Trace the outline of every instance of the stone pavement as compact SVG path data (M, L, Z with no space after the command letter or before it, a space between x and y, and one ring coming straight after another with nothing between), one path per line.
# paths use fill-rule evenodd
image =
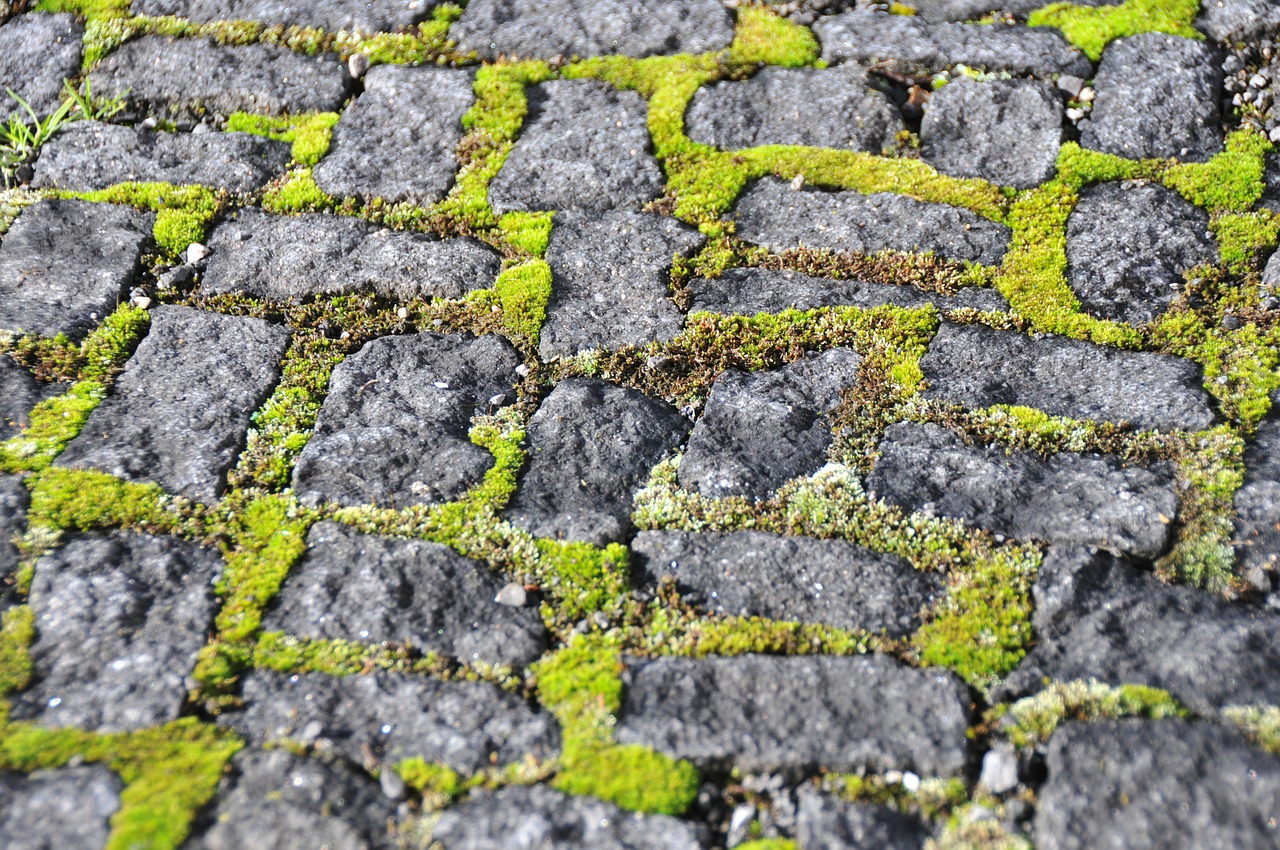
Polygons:
M916 0L882 5L856 0L468 0L0 0L0 197L0 846L8 848L678 848L983 850L1280 848L1280 95L1280 4L1274 0ZM32 142L26 105L47 124Z

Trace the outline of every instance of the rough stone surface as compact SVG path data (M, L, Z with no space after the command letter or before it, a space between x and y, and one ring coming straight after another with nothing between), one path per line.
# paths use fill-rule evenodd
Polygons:
M1034 585L1036 645L1003 686L1000 697L1038 692L1046 677L1061 681L1093 678L1110 685L1137 684L1163 689L1195 711L1207 714L1229 705L1275 705L1280 697L1280 682L1274 674L1280 661L1280 613L1244 604L1228 602L1198 589L1168 585L1110 555L1087 550L1050 548Z
M1023 17L1045 5L1043 0L912 0L911 5L917 17L927 21L954 21L959 22L977 20L992 12L1002 12ZM1080 0L1073 5L1084 6L1099 6L1116 5L1122 0Z
M943 323L920 364L929 387L924 395L976 408L994 405L1017 405L1038 408L1053 415L1100 421L1127 421L1142 429L1201 430L1213 424L1215 417L1204 389L1201 369L1190 361L1166 355L1138 352L1126 352L1060 337L1031 338L1017 333Z
M49 115L58 108L65 80L75 76L80 71L83 28L70 14L24 14L0 28L0 122L6 122L15 116L31 121L21 105L6 93L10 89L24 101L41 117Z
M512 786L497 792L478 791L462 804L444 812L433 831L433 838L446 850L507 850L517 845L522 850L576 850L581 847L596 850L698 850L706 845L702 831L687 822L666 816L629 812L589 796L570 796L539 785L530 787Z
M979 178L1002 185L1025 189L1042 183L1054 174L1062 136L1062 102L1051 84L1037 81L1007 80L980 82L960 76L934 93L925 107L920 132L922 158L941 172L958 177Z
M1249 40L1280 28L1280 7L1270 0L1202 0L1201 13L1196 22L1198 28L1218 42L1229 42Z
M789 479L814 472L824 464L832 439L832 414L840 401L841 391L853 385L862 359L853 349L839 348L774 369L749 374L732 368L722 373L713 384L703 413L694 428L679 469L679 482L685 488L709 497L743 495L763 499Z
M1280 393L1272 396L1272 415L1260 425L1244 456L1245 476L1243 486L1235 493L1234 506L1237 517L1235 537L1238 554L1247 578L1262 591L1274 590L1280 575L1280 489L1280 418L1277 414L1280 403Z
M736 208L738 236L776 252L799 247L826 248L838 251L872 253L883 250L906 251L931 251L944 258L998 264L1009 246L1010 228L982 218L970 211L948 205L927 203L893 193L862 194L854 191L794 190L784 181L771 177L756 182L739 197Z
M32 774L0 773L0 833L8 850L101 850L106 844L110 830L110 819L119 809L122 783L116 775L103 766L84 766L37 772Z
M0 600L7 594L9 582L19 563L20 555L14 541L23 534L26 528L26 515L29 504L28 492L20 477L8 475L0 475Z
M907 286L856 280L839 280L815 277L792 271L755 268L727 269L719 278L697 278L690 282L691 298L690 313L702 311L731 314L777 313L788 309L809 310L826 307L849 306L869 308L885 305L913 308L933 304L942 309L972 308L982 310L1002 312L1009 310L1009 304L996 290L972 287L963 289L949 297Z
M619 4L605 0L478 0L468 3L462 18L450 29L450 38L456 40L462 52L476 51L482 59L494 59L500 55L542 58L619 54L636 57L662 54L710 52L728 47L733 35L733 17L718 0L652 0L643 4Z
M500 214L513 210L580 210L635 209L662 194L664 175L650 151L646 102L637 92L618 90L603 82L590 80L557 80L527 89L528 113L516 145L489 187L489 198L494 211Z
M491 399L504 393L513 399L520 357L508 342L497 336L421 334L376 339L335 367L312 437L298 459L293 478L294 488L305 503L335 502L345 505L371 503L396 506L437 503L456 499L479 481L494 462L491 453L471 442L468 434L474 415L495 412Z
M262 320L227 316L182 307L164 306L152 309L150 329L114 385L108 398L93 411L79 436L72 441L57 461L58 465L98 469L131 481L156 481L169 492L210 502L221 494L228 473L244 444L252 413L267 399L279 376L279 365L289 341L289 331Z
M1161 554L1170 544L1178 508L1171 466L1161 463L1147 467L1127 466L1111 456L1065 452L1043 459L1031 452L1011 451L1002 446L967 446L957 434L932 424L899 423L889 427L879 447L880 455L867 479L868 492L910 511L961 519L1005 535L1071 544L1101 546L1151 559Z
M1153 185L1124 188L1123 184L1105 183L1083 189L1077 207L1068 219L1067 236L1068 282L1087 311L1098 317L1138 324L1153 321L1168 308L1184 286L1182 273L1197 264L1217 262L1217 251L1211 236L1207 214L1164 187Z
M846 802L833 796L814 793L801 794L797 815L796 832L797 845L806 850L837 850L841 848L876 848L880 850L921 850L930 833L920 819L883 806Z
M920 611L933 600L940 587L938 578L918 571L898 556L877 553L844 541L785 536L755 531L719 532L644 531L630 544L645 581L651 584L668 575L701 606L713 612L733 616L761 616L779 620L810 622L848 629L882 630L899 637L917 629Z
M231 20L254 21L269 25L297 26L317 28L330 32L345 30L366 33L389 32L403 29L422 20L432 6L437 5L434 0L317 0L132 0L132 14L154 16L176 16L203 23Z
M289 145L247 133L167 133L90 121L70 123L42 148L32 183L34 188L53 188L74 191L92 191L127 182L160 182L178 185L197 184L244 194L261 188L269 179L283 172L291 157Z
M0 328L50 336L62 333L79 338L114 310L138 272L142 252L150 243L155 214L138 212L128 207L66 200L44 200L27 207L16 219L0 245Z
M124 97L133 109L158 115L189 116L205 110L226 115L238 111L275 115L338 110L349 93L352 80L333 53L322 53L312 57L274 45L222 46L208 39L176 39L148 34L128 42L105 58L88 76L93 94L106 97Z
M670 298L669 272L675 255L688 256L702 246L706 239L694 229L672 218L626 211L615 211L602 214L557 213L546 257L553 273L552 292L540 338L539 353L546 360L600 347L615 348L673 339L680 331L684 319Z
M895 148L897 133L904 129L902 116L887 96L869 87L867 70L853 62L829 69L766 67L744 82L722 81L700 88L691 100L685 120L685 133L693 140L729 150L776 144L848 149L877 153Z
M291 572L264 620L264 629L306 638L346 640L363 643L408 642L420 649L467 661L519 664L530 662L545 648L545 631L536 609L507 607L494 601L504 582L482 563L463 557L442 544L364 534L335 522L320 522L308 532L308 552Z
M670 657L630 664L617 733L620 742L640 743L708 768L738 767L745 771L809 772L821 767L841 772L911 770L923 775L954 776L965 764L970 699L966 688L946 671L909 668L886 656L746 656L696 659Z
M502 264L495 251L472 238L439 239L422 233L380 229L358 218L323 214L279 216L245 208L216 228L207 243L211 253L202 283L205 293L235 292L280 301L369 290L400 301L421 297L458 298L470 291L492 285Z
M1054 30L1012 26L938 22L859 9L818 20L813 28L822 46L822 58L828 62L851 61L867 64L889 61L903 70L937 72L957 64L1022 75L1070 74L1084 78L1092 76L1092 68L1087 56L1071 46Z
M353 101L335 127L330 151L312 172L320 189L335 197L380 198L390 202L410 201L422 205L441 200L452 185L458 165L454 152L463 135L462 116L474 103L472 71L381 64L365 74L363 93Z
M556 537L602 544L623 539L630 529L632 494L642 486L654 466L689 434L689 423L671 405L633 390L590 378L570 378L559 383L528 422L527 433L529 461L507 510L508 519L538 536Z
M223 715L223 721L255 744L291 740L331 750L354 763L364 763L368 752L385 765L416 757L466 773L517 762L529 756L544 760L556 756L559 746L559 729L551 715L531 709L525 700L488 682L445 682L393 673L332 677L316 673L294 676L268 671L255 671L245 676L243 688L244 710Z
M1280 798L1280 759L1248 744L1237 732L1208 722L1191 724L1176 720L1148 722L1123 720L1066 724L1054 734L1047 756L1048 780L1040 792L1034 830L1036 846L1042 850L1091 850L1103 847L1124 847L1133 850L1227 850L1264 850L1275 846L1276 801Z
M75 726L107 732L142 728L177 719L188 692L186 682L211 627L214 613L213 583L222 571L219 552L180 540L125 532L79 535L37 562L28 600L34 612L37 637L30 650L33 667L33 684L13 697L12 717L51 727Z
M1175 157L1187 161L1203 161L1223 148L1223 135L1219 126L1218 105L1223 82L1220 54L1205 42L1158 33L1145 33L1112 41L1104 52L1093 82L1097 95L1089 122L1081 131L1081 146L1128 158Z
M29 415L36 404L57 394L62 387L56 384L48 384L37 381L33 375L7 355L0 355L0 440L6 440L17 434L19 430L29 426Z
M312 850L319 848L363 850L391 850L398 846L390 832L395 805L386 799L372 779L342 762L329 762L298 756L284 749L264 750L249 747L232 758L230 776L224 777L212 805L197 818L184 850L241 850L269 846L277 850Z

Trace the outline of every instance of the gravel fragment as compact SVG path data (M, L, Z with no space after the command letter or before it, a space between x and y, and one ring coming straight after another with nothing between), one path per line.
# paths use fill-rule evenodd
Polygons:
M135 15L182 17L197 23L212 23L222 21L254 21L269 25L311 27L331 32L346 30L369 34L402 30L424 19L436 0L304 0L133 0L132 11Z
M898 812L885 806L847 802L830 795L809 792L801 794L797 815L796 834L797 845L805 850L841 850L845 848L875 848L879 850L921 850L930 833L920 818Z
M1197 27L1218 42L1248 42L1280 28L1280 7L1271 0L1203 0L1201 13L1196 22Z
M100 850L106 845L110 831L110 819L120 808L121 780L107 768L95 765L38 771L28 775L0 772L0 831L8 850Z
M0 28L0 122L6 122L15 115L29 122L30 118L20 104L8 95L6 90L11 90L23 100L41 117L49 115L58 108L65 80L79 74L84 28L69 13L54 14L27 14L18 16ZM5 17L0 13L0 23Z
M1280 469L1280 403L1280 393L1272 396L1272 414L1259 427L1244 456L1245 477L1243 485L1234 495L1234 506L1237 518L1234 540L1245 577L1256 587L1265 592L1275 590L1280 577Z
M511 608L494 602L503 582L483 564L462 556L442 544L364 534L334 522L320 522L309 531L307 554L292 571L264 620L264 629L312 639L341 640L372 644L409 642L422 651L432 651L468 662L520 665L534 660L545 647L545 630L536 610Z

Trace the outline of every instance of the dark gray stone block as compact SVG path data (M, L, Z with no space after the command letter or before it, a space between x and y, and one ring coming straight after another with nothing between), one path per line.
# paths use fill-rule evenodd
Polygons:
M369 290L399 301L422 297L458 298L470 291L492 285L502 263L495 251L471 237L441 239L422 233L381 229L359 218L320 214L276 216L248 207L215 228L207 243L211 253L202 283L205 293L235 292L280 301Z
M1237 518L1235 538L1238 555L1246 576L1259 589L1269 591L1274 589L1280 575L1280 417L1276 416L1280 398L1278 394L1272 396L1272 415L1260 425L1244 456L1245 476L1243 486L1235 493L1234 506Z
M528 113L517 143L489 187L489 201L497 214L513 210L581 210L636 209L661 194L664 182L662 171L652 155L646 121L647 104L637 92L619 90L603 82L591 80L557 80L527 89Z
M1050 548L1034 584L1036 645L994 698L998 700L1038 692L1046 680L1096 679L1109 685L1138 684L1163 689L1195 711L1208 714L1228 705L1273 705L1280 701L1280 680L1274 675L1280 660L1280 616L1273 611L1225 600L1195 588L1168 585L1108 554L1088 550Z
M423 333L409 336L376 338L336 367L312 436L300 455L292 479L300 500L310 505L326 501L347 505L370 503L399 506L445 502L457 498L479 481L494 462L491 454L468 439L473 416L495 412L491 399L500 394L513 401L520 357L510 344L496 334L479 337Z
M1270 32L1280 29L1280 7L1269 0L1202 0L1201 13L1196 22L1197 27L1218 42L1228 42L1251 41Z
M423 206L441 200L452 186L458 165L454 152L463 135L462 116L474 103L472 71L380 64L364 76L364 90L345 111L334 130L332 146L313 173L317 186L334 197L380 198L392 202L411 201Z
M893 636L907 635L918 627L920 611L933 600L941 585L937 577L915 570L906 560L894 555L877 553L844 541L779 535L756 531L722 532L644 531L630 544L645 582L655 583L664 576L674 576L679 587L692 595L693 601L712 612L733 616L761 616L779 620L819 623L840 628L884 631Z
M1048 780L1040 791L1034 829L1036 847L1042 850L1091 850L1104 847L1123 847L1130 850L1261 850L1276 847L1275 817L1280 791L1280 760L1249 745L1237 732L1208 722L1115 720L1092 723L1068 723L1055 732L1047 755Z
M1219 104L1224 80L1219 52L1204 42L1160 33L1150 32L1112 41L1105 50L1093 81L1097 94L1088 124L1081 131L1081 146L1132 159L1155 157L1175 157L1182 160L1201 161L1223 149L1224 138L1219 122Z
M181 17L199 23L209 23L221 21L254 21L269 25L310 27L332 32L344 30L369 34L401 30L422 20L435 4L436 0L307 0L133 0L131 12L136 15Z
M41 200L23 210L0 243L0 327L48 336L64 333L74 338L81 337L116 308L138 271L143 250L150 244L155 216L121 206L65 200Z
M197 184L238 193L252 193L285 169L291 158L290 145L247 133L167 133L90 121L70 123L42 147L35 169L34 188L54 188L80 192L98 190L123 182L160 182L178 185Z
M0 123L16 116L29 123L31 119L18 101L9 96L6 90L10 89L43 118L58 109L65 80L75 76L80 71L83 28L70 14L28 14L17 17L0 28Z
M921 850L930 833L920 818L898 812L885 806L860 803L850 803L833 796L810 792L801 794L796 821L796 844L804 850L847 850L851 848L875 848L879 850Z
M706 237L673 218L626 211L614 211L601 214L557 213L546 257L553 271L553 288L539 342L539 354L547 360L601 347L612 348L670 340L678 334L684 321L670 297L670 269L675 255L688 256L702 246Z
M274 45L222 46L211 40L195 38L177 39L147 34L125 44L105 58L88 76L94 95L125 98L133 110L169 117L188 117L210 112L226 115L238 111L274 115L321 111L338 111L354 82L334 53L309 56Z
M139 729L177 719L187 696L186 680L213 624L214 609L213 583L220 575L222 560L218 552L180 540L126 532L80 535L38 561L28 598L35 615L37 637L30 650L34 680L28 689L13 696L12 717L51 727L73 726L106 732Z
M242 850L269 846L275 850L313 850L317 848L351 848L355 850L389 850L401 846L390 833L396 807L368 776L342 762L327 762L295 755L284 749L263 750L250 747L238 753L231 761L232 773L223 779L212 805L198 816L183 850Z
M120 794L123 784L114 773L102 766L83 766L36 772L32 774L0 773L0 833L8 850L100 850L106 845L110 830L110 819L120 808Z
M841 392L855 383L861 358L853 349L839 348L771 370L747 373L732 368L722 373L713 384L702 415L694 427L679 469L679 482L685 488L709 497L740 495L763 499L789 479L813 473L825 464L832 439L832 415L840 400Z
M692 295L690 313L705 311L726 314L776 313L789 309L810 310L828 307L851 306L868 309L885 305L914 308L932 304L942 309L970 308L989 311L1003 312L1009 309L1008 303L996 290L972 287L963 289L953 296L944 296L907 286L854 280L839 280L815 277L788 270L777 271L758 268L735 268L726 270L719 278L698 278L689 283Z
M266 400L279 377L279 364L290 340L288 331L262 320L227 316L177 306L160 306L151 311L151 329L125 367L109 395L90 416L83 429L57 460L57 465L99 469L130 481L154 481L170 492L207 502L216 499L222 492L227 474L243 447L254 411Z
M829 62L854 61L868 65L886 61L902 70L934 73L958 64L1021 75L1069 74L1085 78L1092 76L1092 67L1087 57L1053 30L1015 26L938 22L859 9L818 20L813 28L822 46L822 58Z
M462 52L476 52L482 59L491 60L501 55L542 58L619 54L636 57L658 54L701 53L727 48L733 36L732 16L718 0L652 0L642 5L617 4L606 0L477 0L468 3L463 15L449 32Z
M494 601L504 582L483 564L460 555L444 545L431 542L367 535L333 522L321 522L308 532L308 552L291 572L263 622L263 628L306 638L345 640L371 644L408 642L423 651L431 651L463 660L518 665L533 661L545 647L545 631L536 609L507 607Z
M599 545L623 539L629 531L633 493L643 485L654 466L686 439L690 423L668 404L635 391L592 378L572 378L559 382L530 420L527 429L529 462L505 514L511 521L538 536L582 540Z
M10 578L19 565L20 555L15 542L25 531L27 510L29 506L29 495L21 477L10 475L0 475L0 599L4 596Z
M1003 12L1024 18L1030 13L1046 5L1044 0L912 0L908 5L915 10L915 16L930 22L939 21L975 21L992 12ZM1091 7L1119 4L1122 0L1076 0L1073 5Z
M18 434L20 430L29 426L29 414L37 404L56 395L65 385L41 383L33 375L7 355L0 355L0 440L6 440Z
M1202 430L1215 422L1200 367L1190 361L1168 355L1122 351L1067 338L1048 336L1035 338L973 325L964 326L943 322L920 365L929 387L923 395L976 408L998 405L1018 405L1037 408L1054 415L1099 421L1128 421L1141 429Z
M224 715L221 720L254 743L298 742L333 751L357 765L371 755L386 766L416 756L429 763L441 763L467 774L493 766L502 766L531 757L543 760L555 757L559 748L559 727L547 712L532 710L524 699L487 682L442 681L391 673L334 677L313 673L291 676L271 671L253 671L243 681L244 710Z
M477 791L461 805L445 811L434 828L432 838L446 850L508 850L517 839L521 850L576 850L581 847L596 850L698 850L706 845L704 831L692 824L667 816L628 812L601 800L584 796L569 796L542 785L508 787L497 792Z
M829 69L765 67L746 81L722 81L700 88L694 95L685 118L685 133L693 140L729 150L776 144L859 150L877 154L896 145L896 134L904 129L901 114L885 94L869 87L867 70L853 62Z
M948 205L922 202L905 196L889 193L863 194L853 191L795 190L779 178L767 177L755 183L739 197L736 208L738 236L777 252L799 247L826 248L838 251L868 253L889 250L908 252L931 251L946 259L972 261L990 265L999 263L1008 248L1011 232L1007 226L981 218L973 212Z
M1054 174L1062 136L1062 101L1050 83L1022 80L994 80L980 83L960 74L955 80L935 91L925 107L920 132L922 158L943 173L960 177L984 179L1002 185L1025 189L1046 181Z
M1068 282L1086 310L1094 316L1137 324L1153 321L1171 305L1183 287L1182 272L1198 264L1216 262L1218 252L1211 236L1207 214L1169 190L1155 184L1125 188L1119 183L1105 183L1083 189L1077 206L1068 219L1067 236Z
M1169 465L1127 466L1117 459L1102 455L1065 452L1045 458L999 446L967 446L957 434L932 424L898 423L888 428L879 447L880 455L867 479L867 490L873 495L911 511L961 519L1004 535L1078 545L1095 545L1154 559L1169 547L1179 503L1174 489L1173 470Z
M841 772L911 770L923 775L952 776L965 767L970 699L966 687L944 670L910 668L886 656L746 656L696 659L669 657L630 664L617 733L619 742L640 743L706 768L726 769L733 765L745 771L806 773L822 767Z

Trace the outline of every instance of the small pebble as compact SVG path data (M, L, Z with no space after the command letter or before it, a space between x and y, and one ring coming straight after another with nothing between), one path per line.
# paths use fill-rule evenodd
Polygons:
M393 801L398 801L406 797L406 786L404 781L395 770L385 766L379 773L379 782L384 796Z
M208 248L203 244L198 242L194 242L189 245L184 253L184 259L187 264L197 264L209 256L210 252Z
M519 608L527 605L528 597L527 593L522 584L512 582L503 586L495 598L495 602L502 605Z
M370 68L370 61L368 56L362 53L356 53L351 55L348 61L348 70L351 76L356 79L362 78Z

